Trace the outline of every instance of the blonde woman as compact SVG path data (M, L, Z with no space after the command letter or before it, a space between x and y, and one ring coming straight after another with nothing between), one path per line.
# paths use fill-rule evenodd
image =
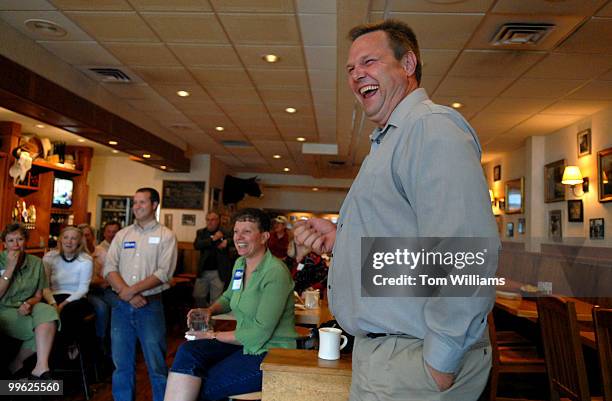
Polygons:
M86 298L93 271L93 262L91 257L86 251L83 233L79 228L70 225L61 231L57 249L50 251L43 256L43 263L51 286L45 293L45 298L49 304L54 305L59 313L64 337L69 341L76 339L83 317L94 311Z

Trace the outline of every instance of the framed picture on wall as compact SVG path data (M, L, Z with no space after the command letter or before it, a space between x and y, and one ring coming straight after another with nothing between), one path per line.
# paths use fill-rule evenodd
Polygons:
M612 148L609 148L598 152L598 184L599 202L608 202L612 201Z
M173 229L173 215L169 213L165 213L167 214L164 214L164 226L171 230Z
M568 222L583 222L584 220L583 204L582 200L567 200L568 208Z
M518 234L525 234L526 230L526 222L525 218L519 218L518 221L518 225L517 230Z
M497 181L501 180L501 165L495 165L493 171L493 177L494 181Z
M524 177L520 177L522 178L506 181L505 190L506 197L505 208L505 214L511 214L524 213L524 200L525 196L524 187Z
M514 237L514 223L510 222L506 224L506 237L510 238Z
M581 131L577 134L578 157L580 157L591 154L591 132L590 128L585 130Z
M194 214L182 214L181 223L184 226L195 226L196 224L196 215Z
M602 240L605 238L604 219L602 218L595 218L589 220L589 232L591 240Z
M548 203L562 201L566 200L565 199L566 186L561 183L565 165L565 158L545 165L544 170L544 178L545 202Z
M562 210L550 210L549 213L549 231L548 229L549 238L555 241L562 241Z

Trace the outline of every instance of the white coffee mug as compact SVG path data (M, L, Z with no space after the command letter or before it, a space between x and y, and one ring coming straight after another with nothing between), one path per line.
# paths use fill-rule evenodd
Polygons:
M342 335L342 329L326 327L319 329L319 346L318 357L327 360L336 360L340 358L340 351L348 344L348 338L344 335ZM340 344L340 338L342 338L342 344Z

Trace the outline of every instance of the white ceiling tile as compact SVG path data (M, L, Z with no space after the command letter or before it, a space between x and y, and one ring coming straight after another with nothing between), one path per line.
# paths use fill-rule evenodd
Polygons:
M596 15L600 17L612 17L612 2L608 2L608 4L599 11Z
M450 97L460 95L478 97L491 97L496 96L512 82L511 78L470 77L448 77L442 81L436 90L435 95Z
M304 46L304 50L307 62L308 68L315 69L326 69L336 71L337 62L336 47L334 46Z
M228 44L227 38L222 28L215 17L213 13L166 13L168 12L160 13L147 12L140 15L147 21L163 41L171 43L201 43Z
M300 43L296 20L294 15L268 14L218 14L221 21L233 43L239 45L264 45L268 44L273 45L295 45Z
M593 55L586 57L582 54L572 54L552 53L542 60L524 75L525 78L571 79L591 79L598 76L612 68L612 55Z
M126 99L145 99L155 97L159 94L149 86L145 84L131 84L127 85L114 83L102 83L101 86L118 97Z
M336 25L336 14L300 14L298 15L303 42L305 46L335 46L337 34Z
M336 93L335 89L313 89L311 93L315 104L321 103L334 104L336 103Z
M442 75L432 75L424 74L421 79L420 87L425 88L428 94L433 94L441 81L443 77Z
M158 96L158 97L149 98L145 99L128 99L127 102L135 108L141 111L150 112L162 111L179 115L179 111L169 102L163 98Z
M500 77L515 78L519 76L545 56L543 52L494 51L486 50L467 50L462 52L449 72L449 76L458 77Z
M152 66L180 66L179 62L163 43L114 43L106 42L103 46L112 53L124 64L129 65Z
M601 110L612 106L612 99L610 100L562 100L553 104L541 112L548 114L575 115L581 115L586 116L594 114Z
M547 114L540 113L526 120L508 132L507 134L525 137L529 135L546 135L572 124L582 119L583 117L579 115L569 115Z
M169 47L183 64L189 67L206 66L213 66L236 67L241 66L240 60L232 46L228 45L215 45L193 44L170 44Z
M212 99L208 95L199 85L191 84L154 84L152 87L156 92L170 101L177 104L196 103L211 103ZM190 93L190 96L186 97L181 97L176 93L181 90L186 91Z
M190 70L197 80L206 87L208 85L226 85L247 86L251 86L251 81L243 68L213 68L191 67Z
M300 87L307 88L308 84L306 72L302 69L257 69L253 68L248 70L257 87L272 87L276 86L281 87Z
M305 65L301 47L297 46L267 45L257 46L259 45L237 45L236 49L242 61L247 67L266 68L274 69L279 68L292 68L294 67L305 68ZM267 63L262 57L267 54L274 54L280 57L280 61L276 63Z
M324 0L297 0L297 13L323 13L336 14L336 1Z
M102 66L109 65L119 65L122 63L114 57L106 50L95 41L81 42L55 41L39 41L38 43L57 56L68 63L74 65L97 65Z
M216 12L241 12L264 13L289 13L294 11L293 2L292 0L210 0Z
M493 0L481 0L443 1L419 0L412 0L408 1L402 0L373 0L371 9L375 11L384 11L386 3L388 4L389 10L395 12L422 12L455 13L466 13L485 12L490 6Z
M470 120L470 123L479 135L486 136L498 135L512 128L529 118L531 114L517 113L490 113L484 114L480 113Z
M136 73L142 77L144 81L152 85L157 84L195 84L194 80L187 70L181 67L167 67L157 66L153 67L137 66L131 67Z
M465 116L472 115L477 112L481 111L485 106L491 102L493 98L489 97L472 97L460 95L459 96L447 97L434 96L432 99L436 103L447 106L451 106L452 103L457 102L462 103L463 106L456 110Z
M259 103L261 100L257 92L252 87L236 86L208 85L206 85L206 88L211 97L219 103L228 102L243 103Z
M0 18L23 34L34 40L80 41L86 41L93 40L81 28L60 12L56 11L0 11ZM33 32L25 26L25 22L30 19L42 19L56 23L67 31L66 35L62 37L48 37L37 32Z
M311 101L310 93L308 89L291 89L269 88L260 88L259 92L260 92L263 98L267 102L273 102L277 103L290 102L306 103Z
M509 98L497 98L492 102L483 110L486 114L491 113L511 113L534 114L540 112L554 101L551 99L525 98Z
M593 81L569 95L568 98L571 99L579 99L604 100L612 100L612 81Z
M0 10L53 10L56 8L46 0L3 0L0 4Z
M590 15L608 1L606 0L588 0L590 1L578 0L550 1L544 0L533 0L525 2L512 0L498 0L492 9L492 12L502 14L529 14L533 15L540 14L565 15Z
M171 11L175 12L182 11L212 11L212 8L207 0L173 0L170 2L167 0L129 0L136 10L141 11Z
M434 75L445 75L459 53L458 50L427 49L426 49L420 49L422 68L423 74Z
M420 48L433 49L461 49L466 43L471 36L474 30L482 20L483 15L473 14L427 14L391 13L390 17L406 22L415 32ZM452 31L452 35L447 34Z
M130 11L133 9L128 2L124 0L105 0L101 1L81 0L50 0L50 2L58 8L64 11Z
M508 97L517 98L526 97L552 99L560 98L585 83L583 80L569 80L547 79L534 79L522 78L513 83L514 84L501 94L501 97Z
M105 42L109 41L132 42L158 42L159 40L155 34L140 17L136 12L90 12L72 11L65 14L67 15L93 37L99 41Z
M312 90L313 89L327 89L336 87L336 72L332 70L321 70L309 69L309 77Z
M561 52L584 53L599 53L612 54L612 28L612 18L598 18L596 17L591 19L586 23L580 27L578 31L565 40L556 50Z

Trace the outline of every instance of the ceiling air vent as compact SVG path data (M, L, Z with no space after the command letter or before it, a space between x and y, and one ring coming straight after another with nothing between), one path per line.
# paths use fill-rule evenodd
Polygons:
M504 23L498 30L492 39L491 44L498 46L507 46L536 45L554 29L556 25L548 23Z
M221 143L224 147L231 148L248 148L252 146L249 142L240 140L222 140Z
M102 82L113 83L128 83L132 82L131 78L125 73L119 69L115 68L89 68L89 71L93 72Z

